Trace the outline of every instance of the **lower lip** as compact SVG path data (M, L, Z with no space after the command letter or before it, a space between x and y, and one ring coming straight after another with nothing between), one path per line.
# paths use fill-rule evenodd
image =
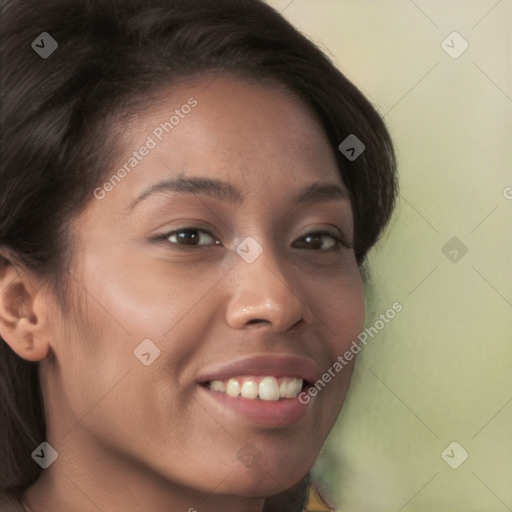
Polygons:
M291 425L299 421L307 412L309 408L309 404L305 405L299 402L298 396L292 399L284 399L276 401L269 401L258 399L247 399L240 396L235 398L221 392L211 390L204 386L199 386L205 393L222 406L230 409L243 416L250 421L260 425L276 427L283 427Z

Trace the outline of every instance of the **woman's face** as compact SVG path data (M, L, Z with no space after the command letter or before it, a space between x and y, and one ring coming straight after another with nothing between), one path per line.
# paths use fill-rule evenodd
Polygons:
M60 468L73 468L68 475L89 474L81 480L84 493L105 486L141 497L149 482L177 490L251 497L272 495L291 487L308 472L338 415L348 387L353 361L305 406L296 398L276 398L276 386L286 377L316 380L348 349L364 325L364 297L362 281L353 250L336 241L338 236L351 243L353 235L353 220L349 194L338 173L332 148L316 120L301 102L281 89L224 76L176 86L150 111L140 112L126 134L125 152L103 183L130 161L111 186L102 187L72 225L74 261L69 279L73 292L72 313L56 323L51 356L42 362L42 382L48 419L48 440L59 453ZM230 377L239 382L246 396L259 393L268 399L236 397L209 388L212 380L220 391ZM295 395L296 380L281 387ZM234 395L238 385L232 380L228 390Z

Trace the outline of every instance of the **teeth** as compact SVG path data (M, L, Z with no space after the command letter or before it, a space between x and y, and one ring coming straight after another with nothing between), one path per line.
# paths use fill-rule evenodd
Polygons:
M210 389L221 392L226 392L226 387L223 381L216 380L218 381L212 381L210 387Z
M281 398L293 398L299 394L302 388L303 383L301 379L297 379L285 378L280 384L279 390Z
M210 382L210 389L214 391L225 393L230 396L235 398L240 396L247 399L259 399L267 401L275 401L285 398L295 398L301 391L303 384L303 380L299 378L289 377L284 377L277 379L272 376L267 376L263 377L245 377L231 378L226 381L216 380Z
M259 387L257 383L253 380L248 380L243 383L241 390L241 396L245 398L254 399L258 397L259 391Z
M259 385L259 394L261 399L264 400L275 401L279 400L280 396L279 386L276 379L273 377L264 377L261 381Z
M231 378L230 380L229 378L226 388L226 394L227 394L232 397L237 397L240 395L241 387L239 381L235 379Z

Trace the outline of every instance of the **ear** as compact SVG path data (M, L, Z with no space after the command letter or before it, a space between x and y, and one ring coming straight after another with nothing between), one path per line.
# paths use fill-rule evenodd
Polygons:
M16 353L22 358L31 361L39 361L45 358L49 353L48 310L47 291L28 271L0 256L0 335L11 348Z

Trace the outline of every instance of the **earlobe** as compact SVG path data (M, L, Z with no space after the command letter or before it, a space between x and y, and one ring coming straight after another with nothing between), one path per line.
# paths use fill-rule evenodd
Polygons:
M23 270L4 259L0 264L0 335L7 344L22 358L31 361L39 361L45 358L49 351L48 337L45 331L47 323L46 308L42 302L41 287L37 286L28 272Z

